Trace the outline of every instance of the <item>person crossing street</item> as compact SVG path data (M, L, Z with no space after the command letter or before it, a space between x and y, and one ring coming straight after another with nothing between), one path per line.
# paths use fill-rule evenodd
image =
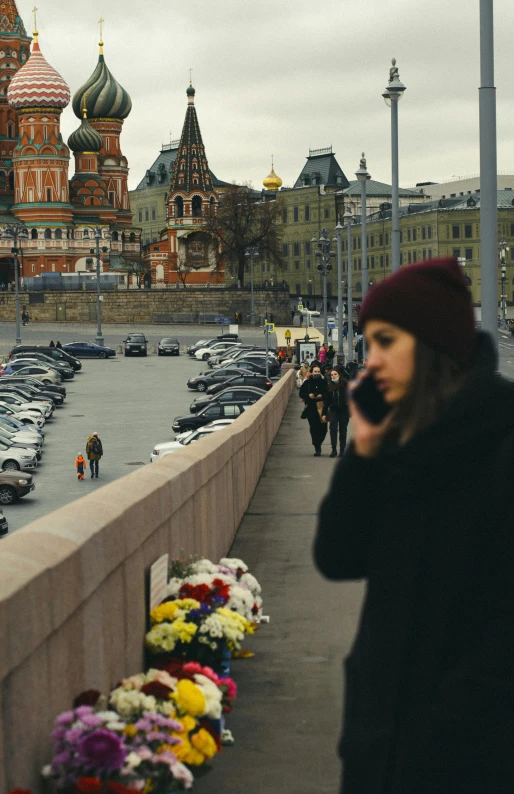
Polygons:
M90 464L91 479L92 477L98 478L99 470L99 462L103 455L103 445L96 430L88 439L86 446L86 454Z

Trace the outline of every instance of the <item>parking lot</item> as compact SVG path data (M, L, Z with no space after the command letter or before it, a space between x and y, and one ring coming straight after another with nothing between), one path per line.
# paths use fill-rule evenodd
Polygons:
M82 360L83 367L73 380L65 382L67 397L62 407L56 409L52 419L44 426L45 442L43 458L34 474L35 490L11 506L3 508L11 532L40 517L144 465L149 465L151 451L155 443L174 439L171 424L175 416L189 412L189 405L198 394L186 388L186 380L207 368L182 352L179 357L150 355L146 358L117 356L107 360ZM161 326L104 326L105 345L117 347L129 331L141 331L147 335L150 348L165 336L177 337L182 345L192 344L201 338L215 337L220 330L211 326L190 328ZM22 327L22 343L48 344L51 339L64 343L76 340L95 341L94 326L64 324L55 326L45 325ZM84 481L78 481L74 465L78 452L85 454L86 437L97 430L103 442L104 456L100 463L100 479L91 479L88 471ZM0 323L0 352L4 354L10 350L14 340L14 324ZM262 345L262 331L241 331L241 340Z

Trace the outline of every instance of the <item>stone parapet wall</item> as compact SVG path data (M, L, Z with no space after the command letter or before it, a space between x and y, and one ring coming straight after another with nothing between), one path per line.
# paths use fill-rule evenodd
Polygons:
M242 313L246 322L249 318L251 307L250 291L245 289L238 290L215 288L206 288L131 290L105 291L102 296L102 323L152 323L154 314L185 313L220 314L233 319L236 312ZM44 292L21 292L20 297L20 306L26 305L32 322L74 322L87 323L96 318L97 292L57 290ZM291 318L288 292L260 291L255 291L255 313L257 318L268 310L268 316L273 315L274 323L288 324ZM0 321L15 321L15 297L13 293L0 293ZM31 296L37 296L38 302L31 302Z
M216 560L227 554L260 477L268 452L280 425L294 385L294 372L289 372L261 399L228 428L98 490L34 522L1 541L0 556L0 794L19 786L41 791L40 769L49 759L54 716L70 707L74 696L89 687L106 692L122 678L143 670L143 641L147 623L146 582L151 564L163 553L170 552L170 557L203 555Z

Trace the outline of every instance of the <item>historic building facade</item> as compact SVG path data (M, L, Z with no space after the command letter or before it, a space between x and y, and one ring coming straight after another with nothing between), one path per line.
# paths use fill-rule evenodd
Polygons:
M21 242L21 278L56 272L66 274L92 269L90 248L94 245L92 228L100 225L105 238L102 242L113 254L138 256L140 251L140 230L133 225L127 186L128 164L121 150L120 138L123 122L131 110L130 97L113 77L105 63L101 40L98 65L89 80L74 95L73 108L81 123L66 145L61 136L60 118L71 97L68 85L41 53L36 29L29 58L30 39L26 34L14 0L4 0L0 16L0 79L7 86L0 88L0 137L2 157L0 164L0 224L25 223L30 239ZM0 239L0 281L5 283L13 279L12 241ZM75 175L69 180L70 149L75 159ZM102 270L109 269L109 253L102 255ZM106 239L109 231L113 240Z

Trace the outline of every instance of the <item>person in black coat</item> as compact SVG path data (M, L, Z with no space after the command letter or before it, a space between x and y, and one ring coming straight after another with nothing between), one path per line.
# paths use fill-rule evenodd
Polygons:
M317 566L329 580L366 580L366 596L354 646L345 662L346 678L345 710L340 751L343 761L342 794L511 794L514 789L514 512L510 482L514 465L514 384L497 374L496 350L489 335L475 332L471 298L457 260L434 260L403 268L369 292L360 311L368 348L368 367L392 412L378 425L371 424L351 399L353 443L336 470L329 493L322 503L314 552Z
M337 457L337 440L339 435L340 450L339 457L343 455L346 446L347 430L349 419L349 414L346 395L346 389L348 381L341 375L337 369L332 368L327 371L328 380L327 391L324 404L324 414L327 418L331 440L332 450L330 457Z
M304 415L308 420L312 442L315 449L315 456L321 456L321 446L327 434L327 427L326 420L323 409L327 388L327 384L321 373L320 363L313 363L310 369L310 373L309 377L305 379L300 388L299 393L300 398L304 401L305 406Z

